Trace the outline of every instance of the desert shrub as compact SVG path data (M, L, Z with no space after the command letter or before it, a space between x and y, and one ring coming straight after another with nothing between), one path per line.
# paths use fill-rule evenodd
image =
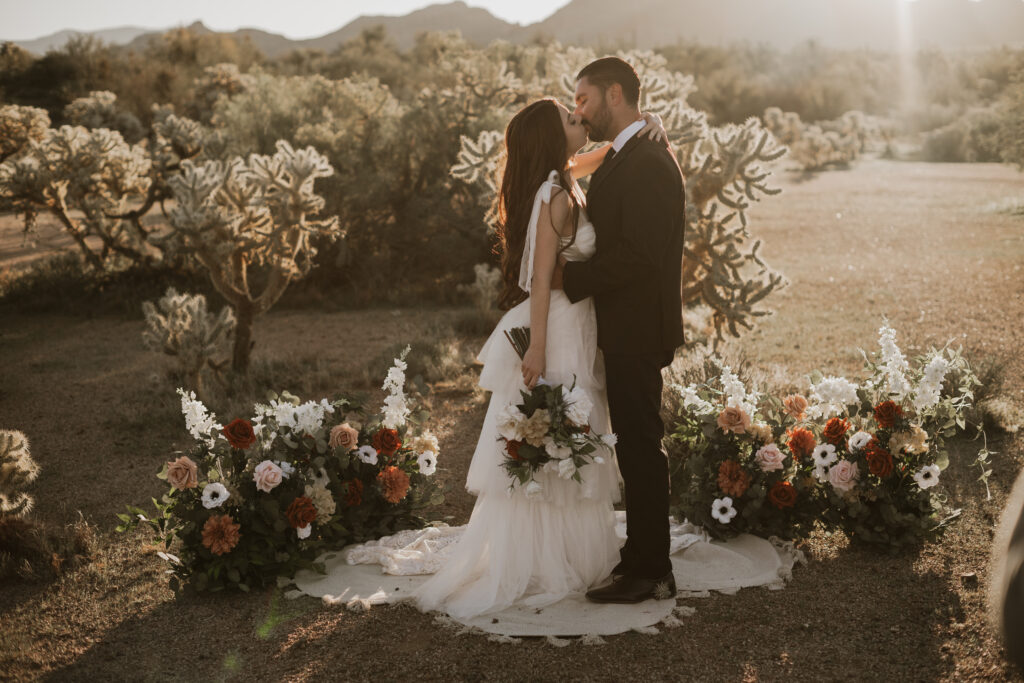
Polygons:
M33 581L48 580L74 569L91 560L96 550L95 529L82 518L73 523L61 525L54 525L31 519L0 515L0 581L16 580Z
M934 162L997 162L1003 160L1003 147L1001 137L1003 122L997 109L971 109L954 122L925 134L921 152L923 160Z

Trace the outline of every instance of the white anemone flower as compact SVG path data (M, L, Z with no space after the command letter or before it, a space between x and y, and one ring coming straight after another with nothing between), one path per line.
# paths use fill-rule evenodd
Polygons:
M372 446L364 445L358 449L357 454L360 460L364 463L371 465L376 465L378 461L378 453Z
M848 441L848 446L851 451L858 451L865 447L870 442L873 437L870 433L861 430L853 434Z
M922 490L930 488L938 484L940 469L938 465L932 464L924 467L914 475L914 479Z
M205 486L202 493L202 504L207 509L211 509L221 506L229 497L229 493L224 485L218 482L214 482Z
M434 474L436 470L437 460L436 454L432 451L425 451L418 454L418 465L420 473L429 476Z
M820 444L813 449L812 456L816 467L827 467L838 460L835 446L831 444Z
M736 516L737 511L733 506L733 501L731 497L726 497L715 499L712 505L712 516L718 521L723 524L727 524L731 522L732 518Z

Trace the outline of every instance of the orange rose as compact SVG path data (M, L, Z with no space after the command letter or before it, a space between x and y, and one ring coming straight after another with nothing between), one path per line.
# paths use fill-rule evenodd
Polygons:
M797 492L794 486L788 482L780 481L775 483L769 491L768 497L770 502L778 508L781 509L794 506L797 498Z
M519 449L522 442L517 440L509 440L506 444L506 450L510 457L516 460L523 460L519 454Z
M256 439L252 425L248 420L239 418L224 426L222 430L230 445L234 448L242 450L246 449L255 443Z
M240 525L235 522L229 514L209 517L202 529L202 545L207 548L215 555L222 555L231 551L237 544L240 538Z
M389 458L403 445L396 429L381 428L374 436L372 445L379 454Z
M331 428L329 439L329 446L333 448L340 448L344 451L347 452L358 447L358 431L352 427L347 422Z
M726 460L720 464L717 483L720 489L728 495L738 498L744 494L749 487L751 481L751 477L741 466L738 462L731 460Z
M348 481L344 501L345 505L351 507L360 505L362 501L363 485L362 481L358 479Z
M881 478L889 476L893 470L893 459L891 453L884 448L874 437L865 448L865 455L870 473Z
M846 434L850 427L850 423L846 420L838 417L832 417L826 424L823 434L827 442L837 446L841 444Z
M197 477L197 465L187 456L181 456L175 460L167 463L167 481L173 487L179 490L183 490L197 486L198 482Z
M874 408L874 416L880 427L888 429L893 427L898 419L903 417L903 411L901 407L891 400L888 400L881 403Z
M801 419L808 406L808 402L806 398L798 394L793 394L784 398L783 403L787 414L797 420Z
M751 418L741 408L731 406L726 408L718 415L717 422L719 428L726 432L732 432L738 434L744 433L751 424Z
M287 509L286 515L289 521L290 526L297 529L305 527L314 522L317 516L317 512L312 500L309 497L301 496L294 499Z
M789 440L787 445L796 458L809 457L817 444L812 432L803 428L795 428L788 431Z

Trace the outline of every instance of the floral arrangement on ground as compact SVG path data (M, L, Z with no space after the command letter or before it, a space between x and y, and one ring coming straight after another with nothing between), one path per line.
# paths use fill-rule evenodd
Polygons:
M252 418L237 418L222 426L193 393L178 389L187 428L196 441L195 446L163 466L157 476L169 484L169 491L153 503L158 513L151 518L141 509L130 505L117 530L126 531L142 523L151 527L167 549L159 555L170 563L171 587L176 590L186 581L197 590L217 591L231 586L244 591L273 583L279 575L291 576L299 569L325 570L315 559L325 550L425 525L418 511L444 500L433 480L439 448L436 437L422 428L427 416L423 413L414 416L404 392L407 347L389 371L383 387L388 391L381 414L368 415L362 404L348 397L305 401L287 392L269 394L267 404L255 404Z
M719 363L717 374L685 386L669 385L679 396L679 406L669 440L673 514L703 526L716 538L745 533L791 539L806 535L815 523L844 530L852 539L899 546L937 535L959 514L937 484L949 461L945 440L968 428L966 416L979 380L960 350L933 348L910 364L896 343L896 332L885 323L879 330L880 352L864 355L866 379L859 383L818 372L811 374L809 396L794 393L782 398L747 388L729 366ZM982 448L979 463L989 454Z

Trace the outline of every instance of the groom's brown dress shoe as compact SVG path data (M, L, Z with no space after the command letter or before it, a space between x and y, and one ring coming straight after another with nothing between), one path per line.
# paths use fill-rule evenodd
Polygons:
M650 599L665 599L674 597L676 593L676 586L673 574L669 572L663 577L656 579L649 579L627 575L620 576L607 586L590 590L585 594L588 600L600 603L618 603L629 604L641 602Z

